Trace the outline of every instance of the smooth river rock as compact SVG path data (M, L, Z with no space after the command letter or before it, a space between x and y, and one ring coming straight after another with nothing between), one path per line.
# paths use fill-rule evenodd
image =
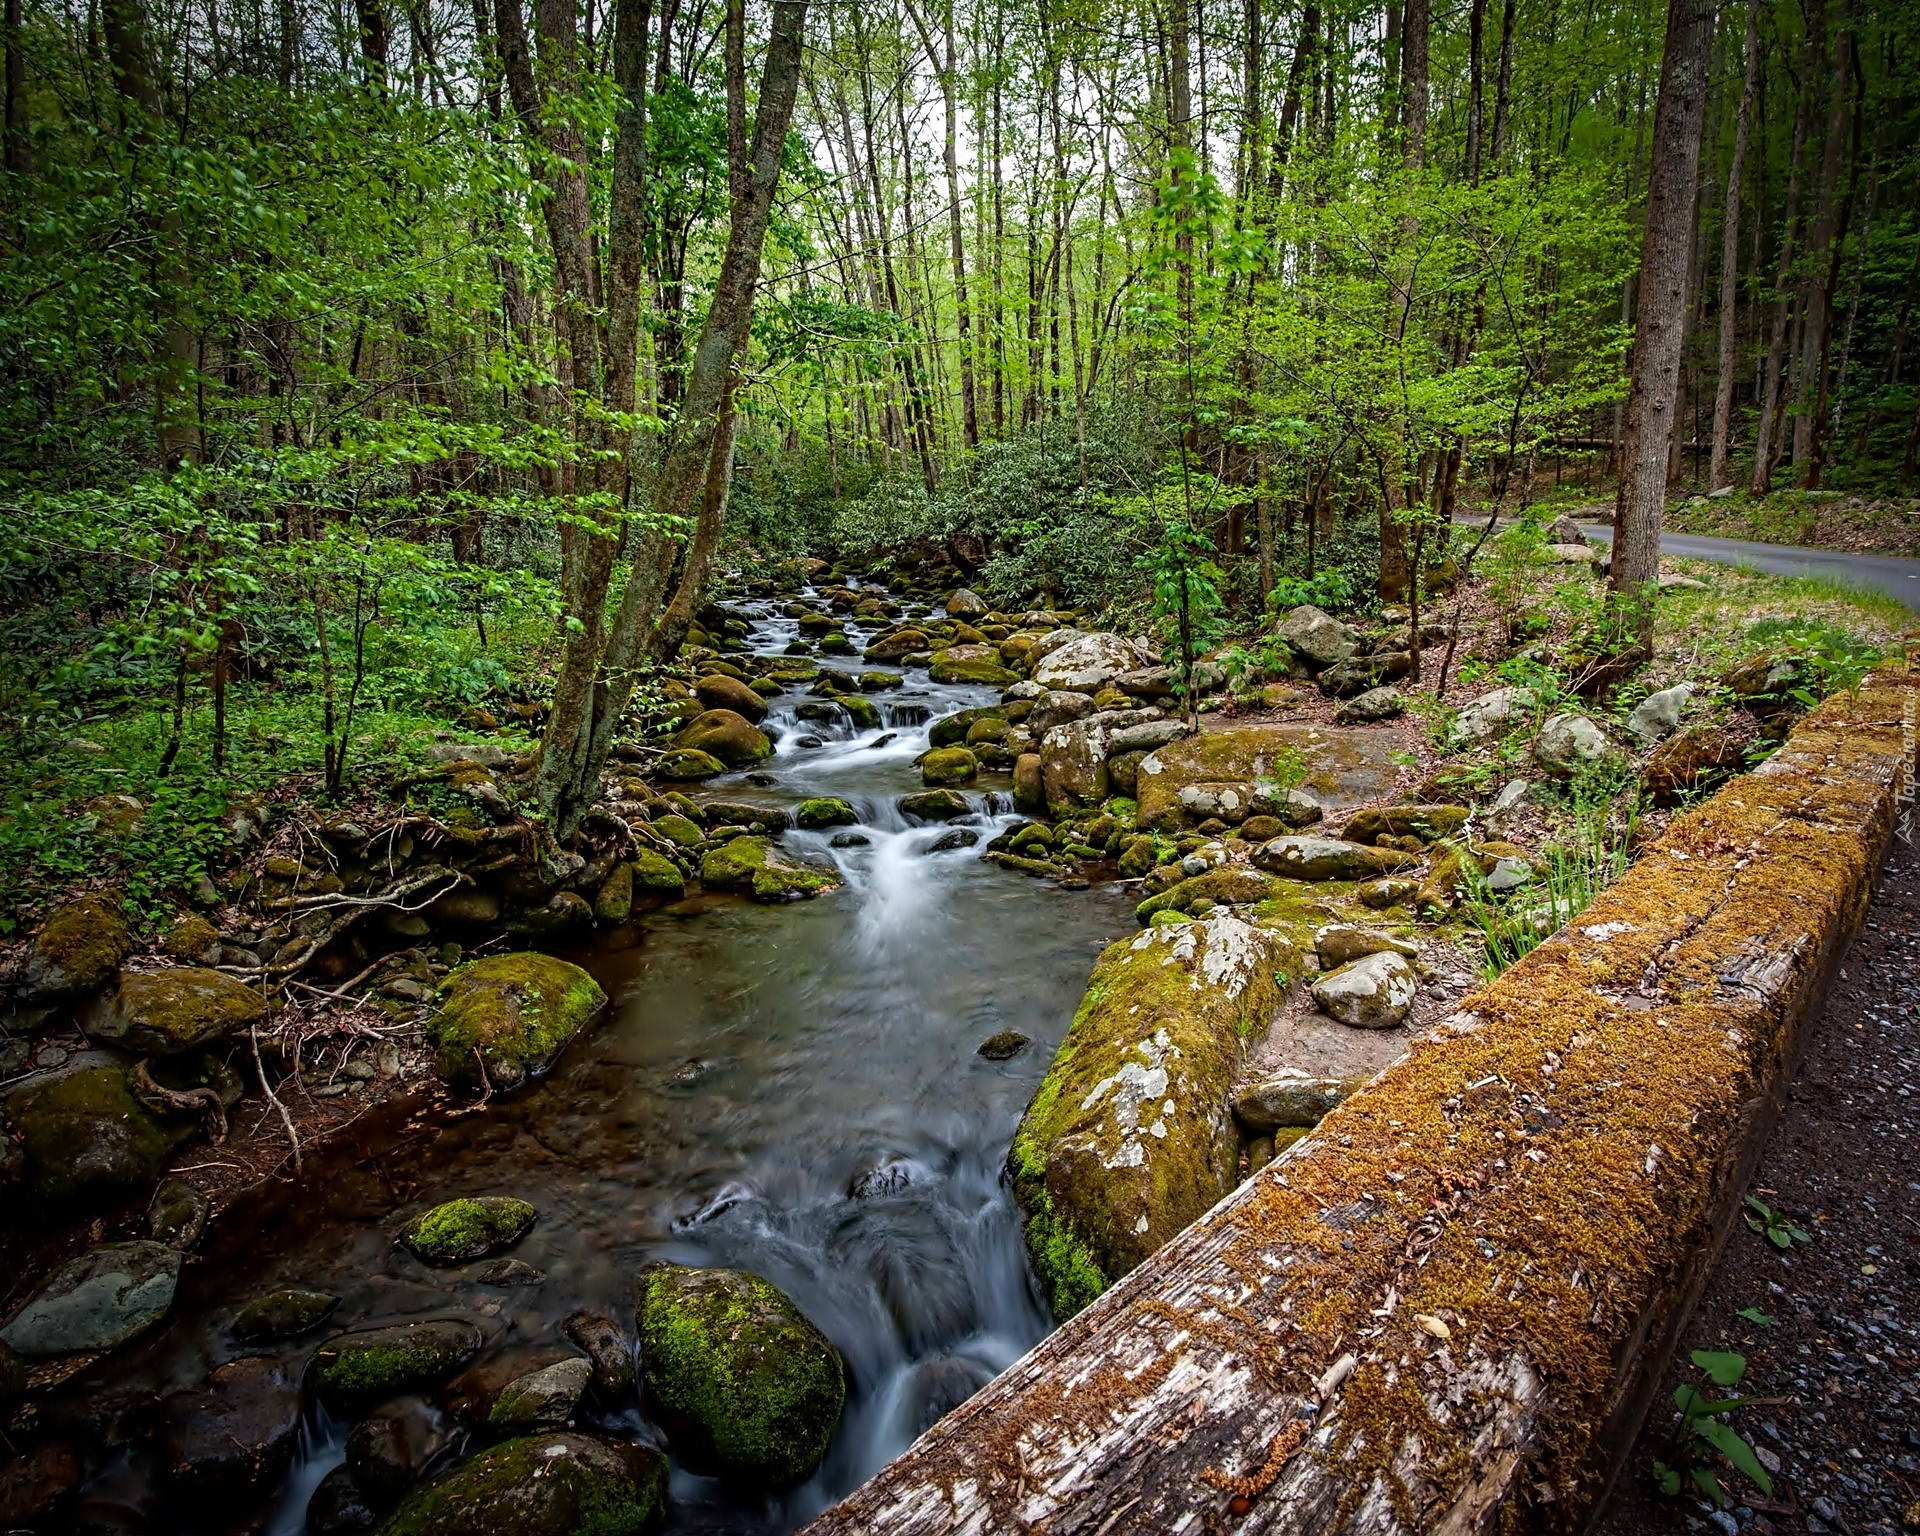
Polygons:
M1313 998L1323 1011L1340 1022L1359 1028L1382 1029L1395 1027L1406 1018L1417 991L1417 978L1406 958L1389 950L1368 955L1319 978L1311 988Z
M41 1285L23 1309L0 1332L0 1339L18 1354L29 1359L115 1348L147 1330L167 1314L174 1300L182 1259L180 1251L159 1242L136 1241L100 1245L58 1267Z

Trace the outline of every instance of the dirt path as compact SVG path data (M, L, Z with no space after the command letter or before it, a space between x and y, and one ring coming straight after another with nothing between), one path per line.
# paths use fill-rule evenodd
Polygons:
M1736 1504L1723 1512L1696 1496L1662 1497L1655 1488L1654 1459L1670 1461L1671 1410L1650 1422L1602 1530L1609 1536L1799 1532L1878 1536L1920 1530L1920 959L1920 849L1895 841L1863 932L1850 953L1815 1032L1811 1052L1761 1164L1753 1194L1810 1234L1784 1254L1749 1229L1736 1231L1691 1322L1659 1401L1666 1405L1681 1382L1705 1383L1687 1359L1691 1350L1734 1351L1750 1362L1740 1390L1771 1401L1738 1410L1731 1421L1775 1471L1770 1498L1719 1466ZM1771 1327L1738 1315L1746 1308L1773 1319Z

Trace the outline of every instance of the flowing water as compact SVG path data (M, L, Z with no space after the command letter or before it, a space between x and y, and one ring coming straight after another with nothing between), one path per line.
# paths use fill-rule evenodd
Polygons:
M789 1531L900 1453L926 1425L1039 1340L1050 1324L1027 1272L1016 1209L1001 1174L1013 1128L1068 1024L1099 946L1132 926L1128 904L1113 887L1068 893L980 860L978 846L933 848L957 828L988 839L1008 820L1003 795L969 791L975 814L955 825L909 825L895 801L921 787L913 763L933 718L993 699L991 691L936 685L912 671L904 688L875 696L888 722L878 731L834 730L793 714L807 696L796 689L769 702L777 752L758 775L714 781L712 794L779 805L835 794L857 807L860 826L785 837L789 851L840 867L842 888L814 901L769 907L728 899L695 900L644 919L636 946L581 954L615 999L607 1017L531 1092L407 1141L387 1157L333 1179L264 1231L223 1231L188 1273L176 1319L158 1339L89 1373L100 1402L198 1383L208 1368L243 1352L226 1327L243 1299L280 1284L319 1287L343 1296L336 1322L350 1328L433 1314L474 1317L495 1353L561 1344L558 1322L578 1306L606 1311L631 1330L637 1271L649 1260L745 1268L782 1286L843 1353L850 1381L847 1409L820 1473L804 1487L767 1499L676 1469L671 1530ZM541 1285L505 1289L478 1281L483 1266L430 1271L392 1243L399 1226L431 1202L484 1193L517 1194L538 1206L541 1219L513 1254L546 1274ZM119 1529L192 1530L175 1511L157 1520L146 1453L128 1447L95 1478L87 1500L96 1519ZM310 1490L339 1459L346 1426L315 1417L265 1531L298 1536ZM1002 1064L977 1056L980 1041L1010 1027L1034 1042ZM754 648L778 652L795 628L766 610L755 625ZM632 1409L610 1426L643 1437L652 1433Z

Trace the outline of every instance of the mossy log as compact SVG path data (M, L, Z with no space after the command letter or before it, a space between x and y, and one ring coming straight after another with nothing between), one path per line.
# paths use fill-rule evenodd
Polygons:
M1046 1530L1050 1536L1117 1536L1174 1531L1361 1533L1580 1530L1603 1501L1628 1454L1689 1312L1730 1230L1823 988L1858 923L1914 766L1909 719L1920 676L1878 678L1815 711L1776 757L1682 818L1568 928L1488 985L1323 1123L923 1437L907 1454L807 1528L809 1535Z

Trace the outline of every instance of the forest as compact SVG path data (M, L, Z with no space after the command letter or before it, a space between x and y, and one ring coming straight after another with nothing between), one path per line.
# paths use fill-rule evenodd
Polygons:
M1886 1533L1920 1522L1896 1384L1842 1385L1829 1327L1896 1380L1919 1272L1864 1189L1910 1177L1908 1008L1864 968L1833 1007L1867 1010L1807 1103L1848 1188L1753 1169L1913 789L1920 547L1920 5L1878 0L7 0L0 262L0 1530L133 1536L498 1536L1182 1529L1432 1529ZM1882 902L1863 946L1906 970L1904 918ZM1125 1398L1157 1441L1099 1427Z

